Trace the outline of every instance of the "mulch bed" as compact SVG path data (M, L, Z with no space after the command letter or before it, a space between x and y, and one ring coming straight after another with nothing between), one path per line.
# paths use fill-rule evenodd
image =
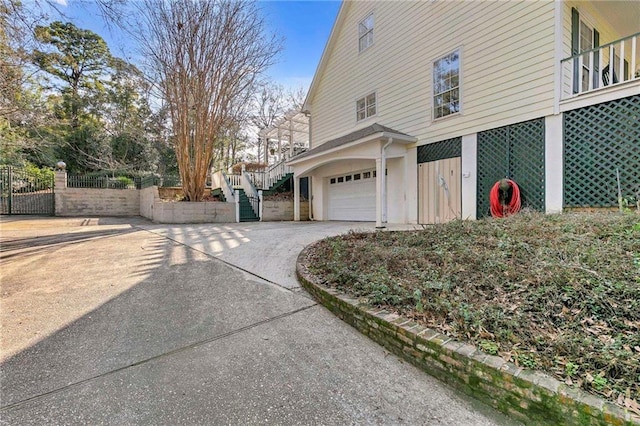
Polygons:
M356 232L323 240L315 245L309 254L310 272L321 282L374 305L399 313L459 340L472 342L487 353L496 354L523 367L546 371L566 383L600 395L640 414L640 307L640 215L611 213L568 213L561 215L547 215L524 213L505 219L487 219L476 221L457 221L442 225L428 226L419 231L362 233Z

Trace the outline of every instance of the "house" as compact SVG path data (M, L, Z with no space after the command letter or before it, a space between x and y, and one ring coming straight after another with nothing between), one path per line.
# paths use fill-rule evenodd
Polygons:
M312 220L372 220L381 228L386 223L438 223L456 218L473 219L489 215L489 190L497 180L508 176L520 186L523 206L539 211L560 212L567 207L616 205L618 197L618 177L622 196L636 195L640 188L640 1L530 1L458 2L427 0L418 2L346 1L342 4L304 104L310 123L310 149L287 162L293 170L297 220L300 179L308 178Z

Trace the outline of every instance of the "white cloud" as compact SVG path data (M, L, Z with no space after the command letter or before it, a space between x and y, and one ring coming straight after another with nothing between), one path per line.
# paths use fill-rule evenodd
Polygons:
M67 4L67 0L53 0L54 2L55 3L61 6L67 7L65 6L69 5Z

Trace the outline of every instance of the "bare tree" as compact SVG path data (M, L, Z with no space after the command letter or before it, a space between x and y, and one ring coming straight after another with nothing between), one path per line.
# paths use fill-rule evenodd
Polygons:
M307 91L302 85L295 88L290 88L287 92L287 104L289 110L296 110L298 111L302 109L306 96Z
M286 108L285 90L283 86L274 82L268 80L264 80L258 83L258 88L255 92L253 99L253 112L251 116L251 124L255 126L259 132L272 126L277 119L284 115ZM260 161L262 145L264 145L265 151L263 155L265 165L268 161L268 141L264 141L258 138L257 143L258 157L258 161Z
M146 0L139 3L138 18L144 20L141 24L140 41L146 55L157 74L160 90L169 108L175 141L175 150L185 198L191 201L199 201L204 197L207 174L213 160L216 145L234 121L234 100L246 95L262 71L271 65L280 49L280 41L274 36L265 36L265 25L255 3L242 0L180 0L173 2L158 0Z

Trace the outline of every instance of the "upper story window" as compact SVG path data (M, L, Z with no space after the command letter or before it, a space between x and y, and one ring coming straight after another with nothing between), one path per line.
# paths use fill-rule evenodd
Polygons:
M433 89L434 120L436 119L460 112L460 50L458 49L435 61L433 65Z
M376 94L375 92L357 100L356 105L357 121L363 120L376 114Z
M373 12L359 23L359 53L365 50L373 44L374 18Z

